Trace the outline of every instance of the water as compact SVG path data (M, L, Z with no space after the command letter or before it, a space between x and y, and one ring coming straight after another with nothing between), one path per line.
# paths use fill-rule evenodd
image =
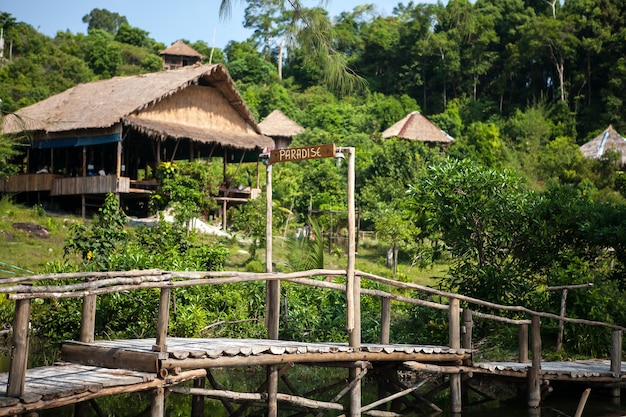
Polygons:
M557 417L574 416L583 390L578 386L571 387L555 387L555 391L544 400L541 409L529 410L523 402L501 402L491 401L482 405L465 408L461 414L452 414L447 410L449 401L445 394L438 397L434 402L445 410L441 413L435 413L427 407L422 407L420 411L408 416L475 417ZM135 417L145 410L149 410L151 398L150 393L145 392L95 399L105 416L118 417ZM261 368L214 370L213 374L225 389L247 392L253 392L263 383L265 372ZM302 393L325 384L330 384L344 377L345 372L327 368L294 367L288 374L292 382ZM608 397L606 391L593 387L583 413L582 417L613 417L626 416L626 390L623 399ZM189 396L171 393L166 400L166 415L170 417L189 416L191 411ZM218 417L225 417L229 415L219 401L207 399L205 403L205 416ZM363 406L376 399L376 385L371 379L363 384ZM40 413L40 417L71 417L73 408L68 406L54 410L47 410ZM295 411L281 411L279 416L293 416ZM326 417L338 416L341 412L325 412ZM279 392L289 393L289 389L281 384ZM248 415L260 416L258 409L249 409L257 413ZM324 396L325 400L333 396L334 392Z

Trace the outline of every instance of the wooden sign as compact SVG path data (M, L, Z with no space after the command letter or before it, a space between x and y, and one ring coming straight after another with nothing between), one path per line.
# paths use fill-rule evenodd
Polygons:
M316 159L321 158L334 157L336 150L335 144L325 144L323 145L319 145L303 147L272 150L270 154L269 164L273 164L279 162L291 162L310 159Z

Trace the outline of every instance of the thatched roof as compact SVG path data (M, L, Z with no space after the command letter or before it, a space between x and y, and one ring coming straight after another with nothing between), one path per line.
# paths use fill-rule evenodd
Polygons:
M120 77L78 85L42 101L21 109L4 119L3 130L5 134L14 134L26 131L32 132L35 139L60 136L64 134L80 136L81 132L112 128L116 126L127 125L133 126L153 136L162 137L184 137L203 142L216 142L222 145L248 149L273 147L273 139L262 135L252 115L239 94L230 76L222 64L188 66L175 70L125 77ZM178 123L160 123L144 121L143 117L162 104L197 87L208 87L222 100L209 111L235 114L243 126L233 131L229 126L214 126L215 132L208 129L195 129L183 120ZM197 107L198 103L186 103L186 107Z
M601 159L607 150L610 150L621 153L621 164L622 166L626 165L626 139L619 134L610 124L609 126L604 132L585 144L580 146L580 150L586 158Z
M264 135L274 137L274 136L283 137L292 137L304 131L304 128L292 120L279 110L277 109L269 114L263 121L259 123L259 128Z
M182 56L203 58L203 55L202 55L190 46L185 43L180 39L173 44L171 46L160 52L160 56L167 55Z
M445 144L453 143L454 139L431 122L427 118L417 111L413 111L402 119L391 126L382 133L383 138L397 137L412 140Z

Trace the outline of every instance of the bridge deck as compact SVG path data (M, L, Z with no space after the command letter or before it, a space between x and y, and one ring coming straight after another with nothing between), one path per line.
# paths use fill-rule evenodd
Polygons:
M307 363L323 365L348 366L358 361L379 362L393 362L416 361L451 364L471 359L471 351L463 349L452 349L444 346L363 344L358 350L341 343L308 343L274 340L244 339L201 339L167 338L167 352L153 351L154 339L119 340L97 341L91 344L76 342L66 342L62 348L62 361L52 366L27 369L24 393L20 398L0 397L0 417L68 405L107 395L135 392L156 388L172 386L182 382L207 376L207 368L264 365L292 363ZM0 392L7 392L8 374L3 372L0 376Z
M577 381L592 382L603 382L626 383L626 372L615 372L611 371L611 365L609 360L594 359L592 360L541 362L541 368L540 375L543 380ZM474 364L474 372L495 375L521 378L525 378L531 365L530 363L503 362L478 362ZM622 362L621 369L626 369L626 362Z
M76 342L67 342L62 349L62 357L64 361L92 365L127 368L149 372L160 372L173 369L194 369L235 366L275 365L283 363L337 363L361 361L390 361L394 362L413 361L432 363L460 363L471 359L472 351L464 349L453 349L443 346L392 344L364 344L358 349L353 348L344 343L308 343L278 340L250 339L195 339L169 337L167 341L167 350L163 352L153 351L154 339L146 339L99 341L91 344Z
M62 348L62 361L52 366L28 369L24 393L20 398L0 397L0 417L68 405L103 396L171 387L185 381L207 377L207 368L265 365L293 363L315 364L323 366L352 366L360 361L371 362L374 367L377 362L395 362L399 367L430 372L457 373L470 373L499 378L526 378L530 364L510 362L491 362L471 363L472 352L464 349L453 349L443 346L391 344L363 344L358 350L342 343L309 343L275 340L245 339L201 339L167 338L167 351L155 351L154 339L118 340L98 341L94 343L66 342ZM554 380L622 384L626 383L626 373L612 373L609 360L588 360L569 362L542 362L541 379ZM8 373L0 374L0 391L7 391ZM624 362L621 369L626 369Z

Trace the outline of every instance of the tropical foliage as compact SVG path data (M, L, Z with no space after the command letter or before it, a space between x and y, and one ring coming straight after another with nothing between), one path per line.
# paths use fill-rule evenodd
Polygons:
M450 262L449 272L441 282L446 288L502 303L515 303L557 312L559 299L545 286L593 282L595 289L571 296L567 315L620 323L625 320L623 304L626 278L625 177L614 153L600 160L585 159L577 148L612 124L619 131L626 131L624 43L626 9L620 0L567 0L560 2L517 0L450 0L444 4L400 4L384 16L372 5L361 6L331 18L322 8L307 9L300 3L271 0L248 0L244 25L255 32L246 42L232 42L222 51L212 51L202 39L191 45L215 61L225 63L253 114L261 119L277 108L308 130L294 139L293 146L333 143L356 148L356 194L361 228L374 232L394 256L389 275L403 258L414 267L427 267L437 262ZM0 62L1 111L11 112L85 81L159 70L158 51L165 47L112 11L95 9L83 19L89 25L87 34L60 32L52 39L5 13L0 13L5 39L13 44L12 55ZM157 228L130 230L111 200L93 223L73 227L66 250L79 256L82 268L103 269L158 267L171 269L220 268L226 255L220 247L199 247L185 228L160 224ZM325 159L299 164L287 163L274 167L273 224L278 235L290 236L290 228L303 227L315 215L320 235L345 229L345 215L328 215L346 209L346 167ZM158 169L163 186L153 201L156 208L174 204L181 224L210 208L204 196L216 185L210 164L173 162ZM251 285L230 300L219 294L179 294L180 299L190 301L174 328L196 334L204 331L217 316L208 305L224 305L228 322L261 317L261 288ZM282 323L291 334L330 334L324 321L334 322L338 316L307 311L306 305L335 310L344 301L328 294L322 301L302 290ZM381 139L381 132L413 110L419 110L456 140L446 149L398 139ZM249 270L263 269L256 252L264 244L264 205L263 199L233 212L233 231L252 237ZM435 335L441 332L439 320L417 309L405 312L397 320ZM566 337L567 348L603 350L601 339L584 338L576 328ZM250 184L256 168L246 167L233 173L234 183ZM0 173L10 172L9 147L0 139ZM337 71L347 69L359 77L337 84ZM301 241L299 248L315 249L315 243ZM398 279L406 279L407 270L397 272ZM157 245L164 253L146 250Z

